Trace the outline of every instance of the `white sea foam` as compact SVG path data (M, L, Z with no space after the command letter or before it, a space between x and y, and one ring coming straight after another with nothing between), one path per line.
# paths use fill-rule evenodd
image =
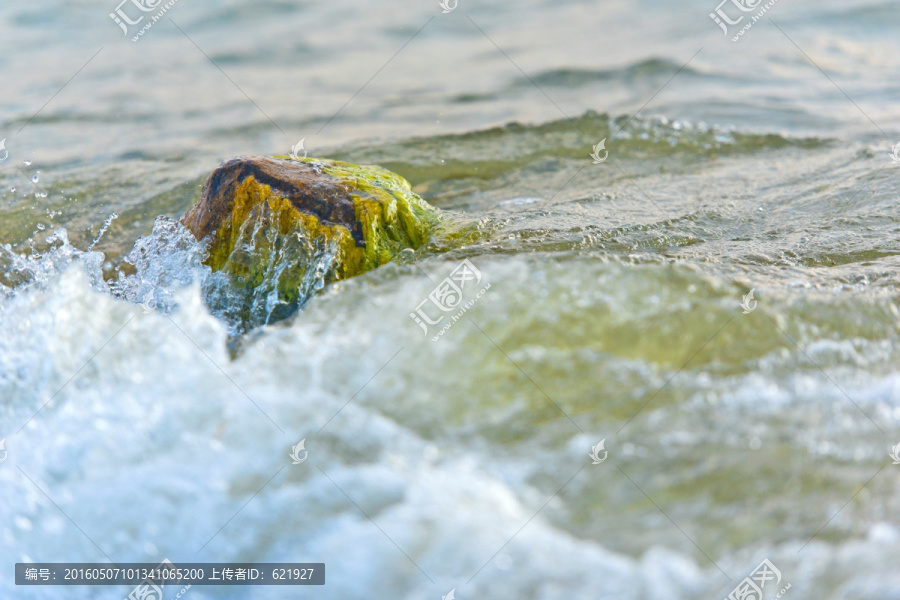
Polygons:
M418 273L394 266L328 290L292 321L264 331L232 360L226 349L228 328L205 307L192 252L175 244L159 257L172 271L144 264L122 300L103 290L96 256L59 249L30 263L31 282L1 301L2 420L10 458L0 466L0 483L9 499L0 506L3 561L159 561L325 561L328 584L314 593L326 598L435 598L456 587L458 597L671 599L726 596L730 583L686 538L690 535L733 579L746 574L766 555L778 565L800 599L825 590L825 573L843 578L845 592L889 599L900 583L886 576L899 545L896 536L867 534L836 544L815 540L798 558L803 523L783 523L784 545L725 543L692 509L698 499L670 497L663 482L667 472L653 457L681 465L703 463L702 454L722 449L720 437L667 435L697 426L666 402L634 423L641 436L627 439L645 450L627 455L613 433L609 394L592 401L592 409L541 370L540 363L626 370L656 386L659 363L631 372L626 357L604 356L594 335L629 318L624 314L601 316L616 294L579 284L636 268L573 262L563 274L521 260L480 262L502 291L531 276L547 285L548 299L539 306L515 292L488 297L471 317L588 432L580 434L471 323L453 329L447 344L429 344L404 313L434 285ZM714 413L703 403L685 403L695 422L715 415L720 428L743 431L745 383L685 373L681 385L699 391L715 384L725 401ZM781 402L776 392L756 417L776 428L781 413L814 415L812 397L832 387L821 377L793 403ZM19 598L122 598L127 589L16 588ZM189 594L198 598L280 598L279 588L195 588ZM564 343L544 324L594 314L585 342ZM165 289L167 309L145 313L135 301L148 284ZM885 380L867 388L858 398L864 407L875 410L897 389ZM605 430L612 459L599 466L588 465L587 452ZM869 433L852 428L819 432L833 441L863 445ZM848 531L869 518L865 504L835 521ZM289 448L305 437L309 460L292 466ZM767 518L766 504L748 506L737 524ZM617 468L618 464L679 524L676 528ZM632 312L652 319L651 306L684 314L685 306L670 308L649 301ZM546 334L538 354L515 337ZM877 458L846 457L866 473ZM819 489L839 508L847 493ZM12 593L11 571L0 572L0 588ZM873 485L872 520L885 499ZM764 449L789 432L763 434ZM797 503L789 495L776 511ZM398 358L378 372L400 347ZM773 391L786 384L774 376Z

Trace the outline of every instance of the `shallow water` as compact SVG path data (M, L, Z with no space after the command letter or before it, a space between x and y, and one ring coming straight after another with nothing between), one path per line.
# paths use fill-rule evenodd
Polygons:
M352 3L178 4L137 43L129 42L106 14L116 7L78 2L2 6L4 95L0 131L10 156L0 164L0 427L8 455L0 465L1 596L20 598L123 598L123 587L14 587L11 562L306 561L327 563L327 585L290 593L323 598L479 598L723 598L766 557L780 570L786 598L895 598L900 594L898 470L887 453L900 439L897 168L888 155L897 140L897 11L888 2L779 2L735 44L707 17L716 4L697 1L466 3L445 15L436 3L390 1L371 8ZM244 334L235 345L224 285L202 266L203 248L175 222L196 199L204 177L219 161L240 154L286 154L301 138L310 155L381 165L399 173L467 235L447 234L363 277L322 287L294 317ZM409 315L466 258L489 288L436 342ZM188 598L282 598L277 588L194 587ZM288 453L303 438L309 459L294 466ZM603 138L610 158L594 165L588 153ZM594 465L588 454L603 439L607 460Z

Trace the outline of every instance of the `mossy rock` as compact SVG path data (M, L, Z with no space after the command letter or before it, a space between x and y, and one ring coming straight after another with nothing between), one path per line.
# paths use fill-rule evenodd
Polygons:
M362 166L322 159L269 158L252 156L229 159L212 172L205 182L198 202L181 221L198 239L208 241L208 256L205 262L213 271L227 274L236 293L248 304L235 315L259 325L294 309L326 282L354 277L384 264L406 248L416 249L427 241L441 220L438 211L412 192L407 180L378 166Z

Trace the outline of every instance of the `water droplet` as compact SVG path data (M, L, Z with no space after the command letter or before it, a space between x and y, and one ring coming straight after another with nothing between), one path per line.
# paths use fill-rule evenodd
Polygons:
M37 171L33 177L32 176L31 180L35 184L39 182L39 175L40 171Z
M16 189L13 185L11 188L10 186L10 192L13 193L17 190Z
M23 161L25 166L30 166L32 163L33 162L29 160L25 160Z
M39 222L36 226L38 230L43 231L46 229L46 226L40 223Z

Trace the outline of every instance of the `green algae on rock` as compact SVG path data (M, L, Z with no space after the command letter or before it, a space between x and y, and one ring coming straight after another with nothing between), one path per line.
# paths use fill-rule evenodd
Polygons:
M378 166L362 166L322 159L267 158L254 156L229 159L212 172L205 182L198 203L184 215L182 222L198 239L207 241L209 254L204 264L229 277L227 298L222 300L234 305L231 316L246 328L286 317L326 282L354 277L386 263L405 248L416 249L426 242L440 220L438 211L412 192L407 180Z

